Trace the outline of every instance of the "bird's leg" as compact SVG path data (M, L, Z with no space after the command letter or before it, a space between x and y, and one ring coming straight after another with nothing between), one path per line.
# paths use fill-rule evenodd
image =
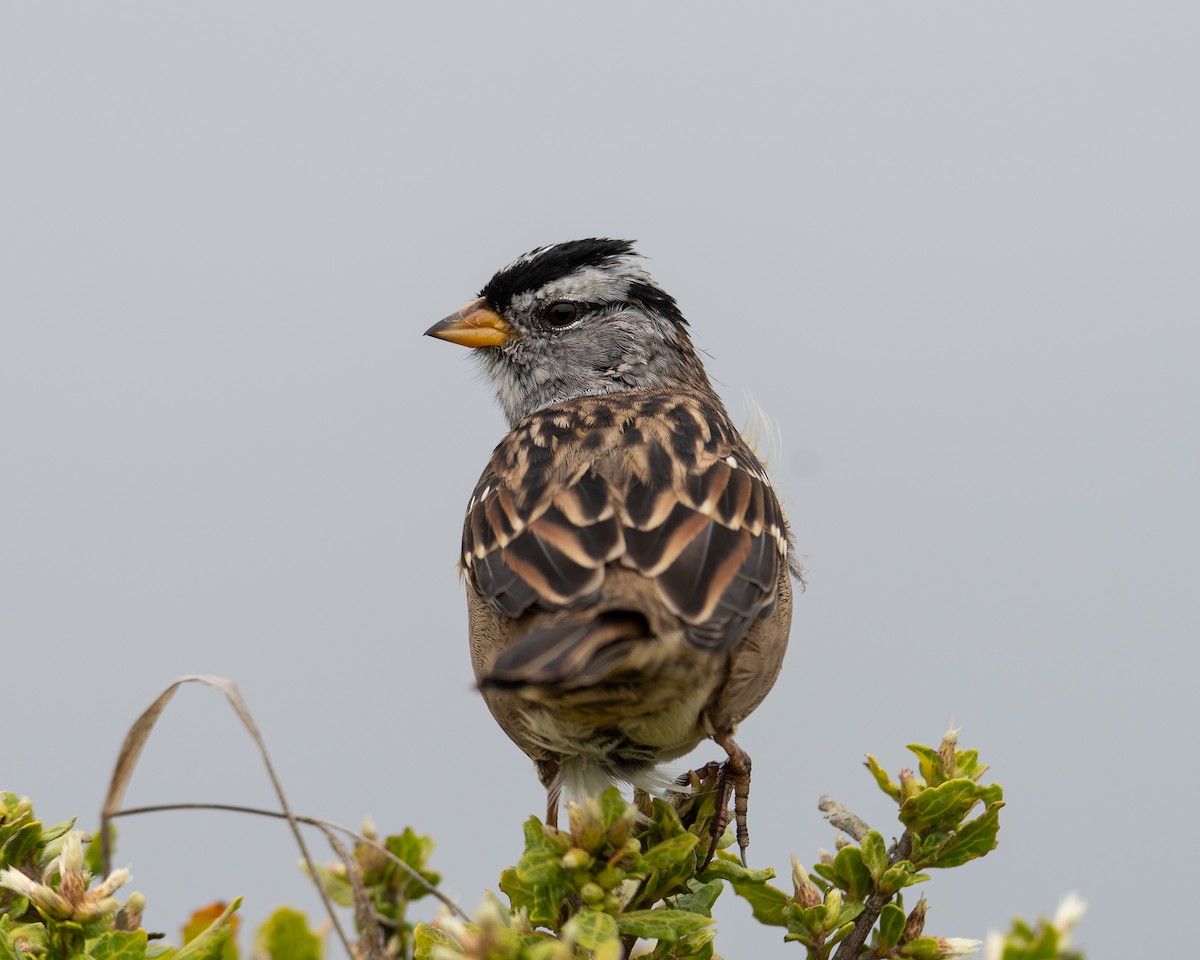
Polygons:
M713 737L714 742L726 751L728 758L722 765L718 785L717 808L713 822L713 843L709 855L710 860L715 851L716 845L729 822L728 802L732 792L734 801L734 815L736 823L736 833L742 866L746 866L746 852L749 842L747 820L748 800L751 776L751 757L737 745L730 735L718 734Z
M635 787L633 801L640 814L648 820L651 816L652 812L652 799L650 794L645 790L639 787Z

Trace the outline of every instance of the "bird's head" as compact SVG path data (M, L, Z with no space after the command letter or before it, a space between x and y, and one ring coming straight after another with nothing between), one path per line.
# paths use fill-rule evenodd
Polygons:
M511 424L552 403L579 397L645 389L686 389L712 391L688 334L685 320L676 303L636 262L637 255L630 240L586 239L537 248L502 268L481 290L479 297L426 331L428 335L473 348L484 365Z

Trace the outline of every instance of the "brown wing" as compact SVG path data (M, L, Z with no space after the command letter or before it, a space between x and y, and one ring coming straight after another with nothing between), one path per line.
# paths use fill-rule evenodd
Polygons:
M565 610L594 602L602 592L607 565L618 562L653 580L664 605L681 619L686 639L697 648L719 653L737 644L757 617L768 615L775 601L780 567L787 562L789 534L781 508L761 466L718 406L701 396L636 393L620 397L586 398L552 406L522 421L497 448L469 504L463 536L463 566L474 587L495 610L515 618L533 609Z

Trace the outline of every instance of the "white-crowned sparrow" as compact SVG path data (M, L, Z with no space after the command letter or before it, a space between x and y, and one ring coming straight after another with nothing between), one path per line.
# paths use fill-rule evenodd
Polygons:
M426 333L473 349L489 375L512 428L494 452L468 503L459 562L467 584L470 644L476 677L497 723L534 762L548 794L548 822L556 823L559 790L588 794L615 780L653 790L656 764L680 757L709 736L728 753L720 808L723 819L733 792L743 859L748 838L745 819L751 760L731 738L736 727L767 695L782 665L792 613L791 574L799 574L787 520L760 461L738 433L707 377L676 302L636 262L632 242L588 238L535 249L499 271L473 300Z

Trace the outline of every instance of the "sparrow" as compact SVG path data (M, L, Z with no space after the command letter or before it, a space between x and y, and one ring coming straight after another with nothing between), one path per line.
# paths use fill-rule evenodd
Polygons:
M539 247L499 270L474 299L425 333L472 349L490 380L510 427L488 461L467 506L458 565L466 583L470 649L476 681L497 723L534 763L548 797L547 824L557 825L560 791L589 796L613 782L631 783L642 802L668 782L656 769L710 738L725 751L713 842L725 830L731 793L743 863L749 838L746 820L751 759L733 738L736 727L767 695L781 670L792 616L792 576L802 581L788 522L763 465L736 428L707 376L678 303L647 274L631 241L592 238Z

